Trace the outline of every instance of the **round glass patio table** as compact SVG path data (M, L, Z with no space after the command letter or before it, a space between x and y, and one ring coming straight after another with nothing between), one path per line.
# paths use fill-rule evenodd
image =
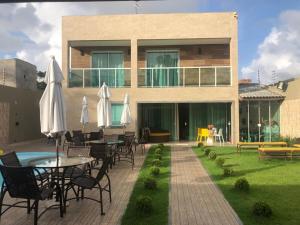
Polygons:
M95 159L91 157L87 157L77 156L73 157L59 156L58 159L58 164L57 162L57 158L56 156L53 156L49 157L42 157L29 160L28 165L31 166L38 168L57 168L72 167L85 164L90 163L95 160Z
M90 141L87 141L84 143L89 144L104 144L111 145L122 144L125 142L122 140L112 140L108 141L100 140L94 140Z
M67 177L66 172L68 168L74 167L90 163L95 160L94 158L90 157L74 156L76 157L59 156L58 159L58 164L57 161L57 157L55 156L48 157L50 156L46 157L42 157L33 159L28 161L28 165L37 168L42 168L51 169L51 174L53 174L53 169L57 172L57 169L62 169L63 171L62 173L58 171L58 173L54 172L54 180L56 180L57 179L61 186L62 193L66 192L65 191L65 180ZM66 209L67 203L64 199L65 195L64 194L62 195L63 201L63 212L66 213ZM60 174L62 175L57 175Z

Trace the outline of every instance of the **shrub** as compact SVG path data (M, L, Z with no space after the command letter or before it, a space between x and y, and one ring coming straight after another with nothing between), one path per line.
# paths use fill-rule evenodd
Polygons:
M281 137L277 140L279 141L283 141L286 142L289 147L293 146L296 142L296 138L288 137L290 136L284 136L286 137Z
M203 148L201 147L205 147L204 146L203 142L198 142L197 146Z
M151 177L149 177L145 179L144 182L144 187L147 189L153 190L157 188L157 183L155 179Z
M205 155L208 156L211 150L209 148L205 148L204 151Z
M238 178L240 179L236 180L234 187L237 190L248 192L250 188L250 187L249 183L246 178Z
M208 156L209 159L214 160L216 159L217 155L215 151L211 151Z
M162 160L162 155L160 154L155 154L154 157L156 159Z
M158 147L162 149L165 147L164 144L160 143L159 145L158 143Z
M233 169L229 168L224 168L223 171L223 175L226 176L231 176L233 173L234 172Z
M136 204L136 209L141 213L146 214L150 214L152 211L153 210L152 199L151 197L147 196L140 195L137 199Z
M225 161L225 159L221 157L218 157L216 160L216 162L217 166L222 167L224 165Z
M155 159L152 161L152 165L155 166L161 166L161 160L157 159Z
M272 214L272 210L270 206L266 203L262 201L258 201L260 202L257 202L253 205L252 212L255 216L257 216L270 217Z
M160 148L156 148L155 153L156 154L162 154L162 149Z
M160 174L160 168L156 166L152 166L150 169L151 174L156 176Z

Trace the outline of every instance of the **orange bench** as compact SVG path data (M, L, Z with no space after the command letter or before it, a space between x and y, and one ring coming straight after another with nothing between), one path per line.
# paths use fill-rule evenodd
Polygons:
M259 159L270 158L288 158L292 159L296 157L300 157L300 148L296 147L270 147L268 148L258 148L259 155Z
M247 148L251 147L252 148L257 149L262 147L271 146L287 147L287 143L285 142L238 142L237 145L237 152L240 153L242 148L242 147Z

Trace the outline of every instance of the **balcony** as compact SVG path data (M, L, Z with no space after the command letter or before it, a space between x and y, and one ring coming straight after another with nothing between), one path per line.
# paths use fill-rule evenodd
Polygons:
M156 67L140 68L138 71L138 86L141 87L153 88L154 87L196 87L211 86L215 87L224 86L231 86L232 82L232 73L231 66L205 66L201 67Z
M131 86L131 68L73 68L69 70L68 85L69 88L75 87L86 88L97 88L101 87L102 83L105 82L109 87L114 88L122 88Z

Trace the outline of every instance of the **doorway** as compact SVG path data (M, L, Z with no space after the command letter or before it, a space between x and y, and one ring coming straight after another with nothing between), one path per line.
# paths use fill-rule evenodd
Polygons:
M179 140L188 140L189 138L189 104L187 103L182 103L178 104L179 124Z

